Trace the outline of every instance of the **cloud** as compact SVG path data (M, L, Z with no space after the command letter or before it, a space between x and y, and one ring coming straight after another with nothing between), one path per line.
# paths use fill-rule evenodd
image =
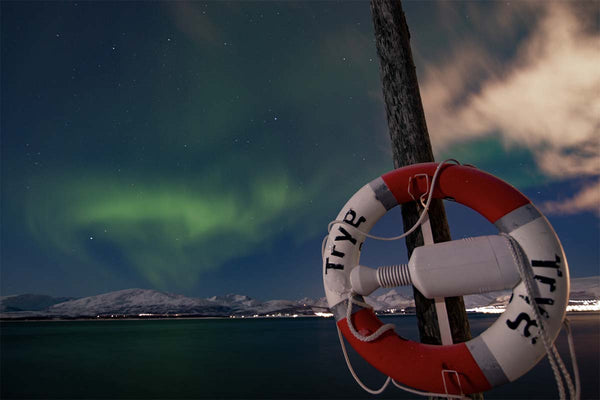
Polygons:
M566 3L547 3L544 12L508 63L491 56L479 42L468 42L456 48L443 64L430 65L426 68L422 95L431 137L437 149L442 151L450 145L499 133L505 147L517 146L527 148L532 152L541 171L547 175L558 179L570 177L592 176L600 174L600 74L597 69L600 64L600 41L597 31L586 31L573 10Z
M600 216L600 180L583 189L573 197L559 201L550 201L542 204L541 207L544 212L555 214L567 214L565 215L575 214L581 212L592 212L599 216Z

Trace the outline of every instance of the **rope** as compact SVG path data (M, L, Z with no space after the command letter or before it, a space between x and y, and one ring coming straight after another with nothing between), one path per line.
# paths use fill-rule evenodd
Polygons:
M575 380L575 385L576 399L580 399L581 389L581 385L578 366L576 358L575 348L574 345L574 341L571 329L570 322L566 317L563 324L567 333L567 336L573 372Z
M566 399L565 390L562 380L563 375L568 388L571 400L580 400L581 387L578 367L576 360L573 338L568 318L563 321L567 334L570 354L575 381L575 386L554 344L549 341L540 312L535 302L536 298L540 297L538 288L535 283L532 271L528 268L529 262L518 242L508 234L500 233L508 239L514 260L518 267L521 278L524 283L528 295L531 300L530 304L536 319L539 323L539 332L558 387L560 399ZM392 241L402 239L415 231L422 223L426 216L433 197L434 188L443 165L449 162L453 162L460 166L458 160L448 159L439 164L434 173L428 192L420 196L419 201L423 208L419 218L409 230L398 236L392 237L383 237L372 235L357 228L343 220L335 220L330 222L327 229L328 233L323 239L321 252L323 258L327 239L334 224L345 224L366 237L377 240L386 241ZM422 396L450 398L455 399L466 399L464 395L458 395L424 392L404 386L389 377L380 388L375 390L368 387L359 379L351 364L341 332L337 327L340 343L347 366L353 377L362 389L373 395L382 393L387 387L391 381L395 386L405 391ZM373 309L369 304L356 300L352 291L348 295L348 302L346 316L348 328L355 338L364 342L370 342L376 340L384 333L395 328L393 324L385 324L378 328L373 334L366 336L361 335L354 327L351 318L353 304L357 304L364 308ZM423 204L423 198L427 194L427 201Z
M405 391L422 396L437 397L442 397L452 399L464 399L467 397L460 395L445 394L426 392L420 391L400 384L388 376L382 386L378 389L371 389L362 382L351 365L345 344L341 332L338 326L338 336L346 364L352 376L362 389L369 393L374 395L381 394L387 387L391 381L395 386Z
M572 336L568 322L566 323L569 342L569 347L574 367L576 386L574 386L571 377L564 364L555 346L549 339L546 332L542 317L535 299L541 297L537 286L534 281L533 271L527 267L530 263L526 255L518 242L511 236L505 233L500 234L506 237L508 241L514 261L517 265L521 279L524 282L528 298L531 299L529 303L533 311L535 318L538 323L538 329L558 387L559 395L559 399L566 399L565 389L562 378L564 377L569 393L571 399L578 400L580 395L579 384L578 368L577 367Z
M350 372L355 380L359 385L363 389L367 392L374 395L382 393L388 386L391 379L389 375L383 385L378 389L375 390L368 387L361 381L355 372L353 368L349 359L341 331L340 332L339 327L335 326L337 327L338 335L341 346L346 363Z
M348 298L348 305L346 315L347 324L351 333L359 340L365 342L370 342L375 340L379 338L382 334L391 329L392 331L396 326L393 324L385 324L381 326L373 333L371 335L365 336L362 335L355 329L351 320L352 304L356 304L368 309L372 310L372 306L366 303L354 299L354 294L355 293L351 292Z
M372 235L357 228L345 221L341 220L334 220L328 224L328 233L325 237L322 243L322 257L323 259L325 245L328 237L333 225L339 223L349 225L361 234L372 239L388 241L397 240L405 237L413 232L420 226L427 215L428 209L433 197L434 188L443 165L449 162L453 162L460 166L459 161L452 159L448 159L438 164L432 178L431 186L427 188L429 193L422 194L419 200L424 207L418 219L410 229L399 236L386 238ZM394 329L394 324L386 324L382 326L375 332L368 336L361 335L354 327L351 320L351 316L352 304L356 304L371 309L373 308L366 303L360 302L354 299L354 293L351 291L348 296L348 301L346 317L350 332L359 340L365 342L373 341L380 337L385 332L390 329ZM426 203L423 205L423 196L428 195Z
M333 225L338 224L343 224L350 227L354 230L368 238L384 241L392 241L402 239L415 231L423 222L426 217L430 205L433 198L433 191L443 165L450 162L460 165L459 161L452 159L447 159L440 163L435 170L428 192L424 194L418 199L423 208L418 219L415 223L409 230L398 236L392 237L383 237L372 235L357 228L343 220L335 220L330 222L327 229L328 233L324 238L322 242L322 257L323 259L326 243ZM359 379L350 362L342 335L338 327L338 335L343 353L347 366L353 377L362 389L371 394L380 394L385 390L391 381L397 387L408 392L424 396L430 396L457 399L462 399L466 397L460 395L444 394L419 391L402 385L393 380L388 376L383 385L378 389L370 389ZM354 298L355 293L351 291L348 296L348 302L346 314L346 319L348 327L350 331L356 339L365 342L370 342L376 340L387 331L395 328L394 324L385 324L378 328L375 332L370 335L366 336L361 335L354 327L351 318L353 304L359 305L364 308L373 309L368 303L359 301ZM427 201L423 204L423 197L427 194Z
M333 225L338 224L343 224L350 227L357 232L369 238L382 241L393 241L401 239L412 233L421 225L427 214L431 202L433 198L433 189L438 179L439 174L444 164L451 162L453 162L460 166L460 162L454 159L447 159L440 163L439 163L433 175L430 188L428 188L428 192L422 195L419 200L423 208L418 220L415 223L409 230L398 236L392 237L383 237L372 235L357 228L346 221L342 220L335 220L330 222L327 229L328 233L324 238L322 244L322 258L323 256L326 242ZM427 194L427 201L423 204L422 198Z

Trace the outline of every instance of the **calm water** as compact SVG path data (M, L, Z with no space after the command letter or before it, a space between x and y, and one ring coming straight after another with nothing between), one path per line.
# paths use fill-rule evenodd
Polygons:
M300 318L293 319L227 320L91 321L59 322L5 322L0 325L1 343L1 398L300 398L373 398L357 386L347 370L341 352L333 319ZM599 399L600 314L570 315L574 331L583 388L583 398ZM486 393L485 398L557 398L557 391L548 362L544 360L519 380ZM415 316L385 318L396 324L398 334L413 339L417 338ZM353 357L355 367L366 382L374 387L384 381L382 376L357 357ZM495 317L471 316L473 334L481 332L494 321ZM395 387L389 387L380 398L412 398ZM567 352L565 337L561 335L557 344L566 362Z

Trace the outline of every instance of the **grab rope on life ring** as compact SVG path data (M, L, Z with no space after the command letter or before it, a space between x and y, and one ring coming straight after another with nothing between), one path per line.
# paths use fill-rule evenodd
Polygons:
M329 227L329 234L323 242L323 278L328 304L334 315L339 331L362 357L389 378L379 391L371 391L359 381L345 356L352 373L361 386L372 393L380 393L391 379L397 386L406 385L425 395L444 393L448 397L457 397L485 391L518 378L528 372L547 352L556 377L559 369L565 376L571 397L578 397L579 385L576 373L576 390L553 345L565 318L569 292L569 271L565 255L559 240L549 222L525 196L512 186L493 176L470 166L424 163L394 170L370 182L352 196ZM393 331L393 325L384 325L362 298L380 286L389 287L402 284L414 284L419 273L419 289L428 297L447 297L508 288L512 289L512 296L504 313L482 334L468 342L442 346L422 344L402 338ZM366 237L393 240L406 236L418 228L425 217L430 203L433 198L453 200L476 211L497 227L500 235L474 239L480 241L471 247L463 240L421 247L421 258L428 262L377 270L359 266L360 251ZM368 234L376 222L393 207L415 200L416 196L424 207L421 217L410 230L396 238L381 238ZM457 264L456 258L443 256L457 251L469 261L468 266ZM450 269L440 270L430 263L437 259L447 267L463 269L452 275ZM462 281L451 276L475 276L475 283ZM558 375L560 396L564 398L564 389ZM477 268L487 268L491 273L483 273ZM484 251L480 243L489 243Z

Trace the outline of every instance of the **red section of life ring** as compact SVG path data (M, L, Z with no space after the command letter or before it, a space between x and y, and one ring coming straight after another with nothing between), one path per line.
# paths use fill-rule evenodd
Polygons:
M494 176L472 167L448 164L443 166L434 190L434 198L440 199L449 198L474 210L493 223L511 211L530 202L528 199L512 186ZM411 180L411 192L419 194L426 193L428 189L427 184L431 179L418 179L419 175L425 174L429 177L433 176L438 163L424 163L397 169L383 175L382 178L400 205L413 200L407 189Z
M504 321L490 331L485 340L480 336L466 343L443 346L422 344L402 338L392 331L388 331L373 341L362 341L353 335L349 328L345 317L340 317L337 324L344 337L363 358L380 371L395 380L411 387L436 393L467 394L486 391L495 386L517 378L534 365L540 357L530 343L529 332L512 340L513 345L517 339L522 349L515 347L515 351L532 353L526 366L511 361L507 363L502 350L503 336L499 337L500 328L516 332ZM530 208L535 209L527 198L511 185L489 174L468 166L452 165L442 165L433 193L433 199L451 199L476 211L492 223L500 222L501 218L514 211ZM351 199L339 214L338 219L343 219L345 215L364 215L364 221L374 221L372 201L387 210L395 204L384 196L393 196L398 204L410 202L427 193L438 163L427 163L414 165L398 169L381 176L383 183L374 185L373 200L362 194L359 201ZM334 257L333 246L325 256L324 274L326 287L341 284L355 265L341 262L358 262L360 251L359 242L352 246L346 242L334 242L338 246L337 255L343 250L347 254L327 276L328 256ZM543 222L532 222L537 225L536 235L544 234L543 245L533 247L545 249L543 257L551 260L556 253L556 260L565 255L550 225L542 218ZM370 309L360 308L351 317L354 328L363 336L369 336L383 324ZM566 284L561 284L562 290L551 293L558 308L554 315L564 316L564 310L558 310L564 305L565 310L568 296L568 269L564 259ZM512 307L515 326L532 319L526 314L531 307L523 302ZM336 286L328 293L334 293L330 307L339 305L341 289ZM553 324L551 338L556 337L561 324ZM346 286L346 293L350 293L351 288ZM535 211L536 218L542 215ZM493 346L491 353L488 344ZM351 203L353 208L347 209Z
M344 336L355 350L370 364L383 373L402 383L415 388L422 388L434 393L463 394L475 393L489 390L491 386L464 343L446 346L428 345L408 340L400 337L392 331L388 331L374 342L360 342L349 330L345 319L338 321L338 326ZM367 309L363 309L353 314L352 321L355 328L363 334L368 335L376 331L382 324L372 311ZM443 370L452 371L460 371L460 375L449 372L444 374ZM444 389L444 380L447 385Z

